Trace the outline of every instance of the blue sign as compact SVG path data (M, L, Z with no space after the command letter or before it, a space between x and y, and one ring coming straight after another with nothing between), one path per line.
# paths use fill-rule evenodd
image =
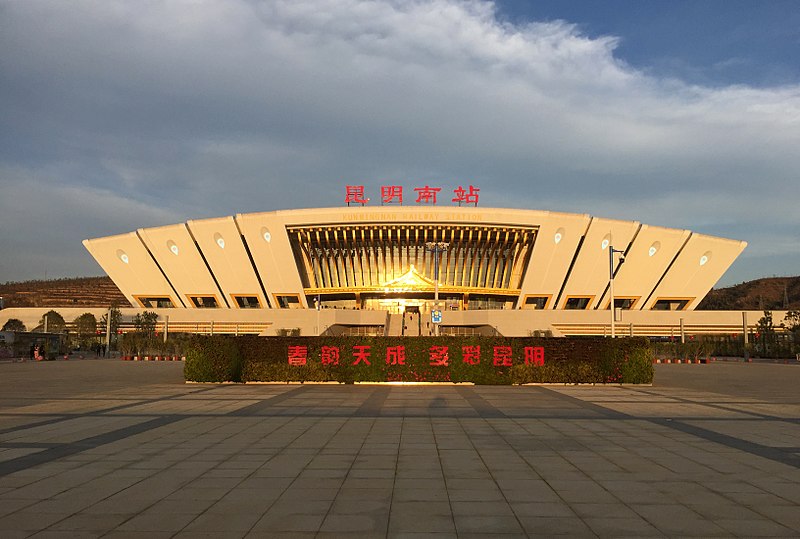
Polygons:
M436 309L431 311L432 319L432 323L437 324L441 323L442 321L442 311L438 309Z

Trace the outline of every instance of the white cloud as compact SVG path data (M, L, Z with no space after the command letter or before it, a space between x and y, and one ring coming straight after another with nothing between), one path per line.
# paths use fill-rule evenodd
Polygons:
M299 0L151 1L98 0L67 3L51 1L5 3L0 23L0 115L9 119L0 150L3 195L20 182L8 180L11 169L36 178L36 196L20 205L66 204L76 208L72 220L86 219L78 201L85 196L114 211L97 210L88 221L113 233L123 224L133 228L242 211L339 204L345 183L381 184L388 179L412 187L421 182L476 183L486 204L569 210L677 227L710 229L719 235L748 239L741 233L753 234L750 252L775 252L794 245L800 220L792 205L800 195L796 174L800 161L800 86L707 88L636 71L614 56L617 37L588 38L574 25L561 21L516 26L498 20L491 2L446 0L416 1ZM23 267L1 268L15 278L24 278ZM38 221L26 221L29 233L42 235ZM63 238L81 257L77 237ZM69 213L54 209L53 222Z

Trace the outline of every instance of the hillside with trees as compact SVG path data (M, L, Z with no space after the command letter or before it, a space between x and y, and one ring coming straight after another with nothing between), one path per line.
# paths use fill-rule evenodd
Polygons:
M120 307L129 307L129 302L108 276L98 277L68 278L51 280L36 280L20 282L8 282L0 285L0 292L5 308L20 307L107 307L113 305Z
M746 282L729 287L711 290L697 308L701 310L800 310L800 276L796 277L780 277L764 278Z

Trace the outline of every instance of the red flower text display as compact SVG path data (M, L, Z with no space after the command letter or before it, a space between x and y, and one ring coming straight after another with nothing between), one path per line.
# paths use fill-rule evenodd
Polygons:
M371 365L369 359L371 346L367 345L353 345L353 354L354 360L351 365L356 365L362 362L367 365Z
M386 363L389 365L405 365L405 346L401 345L397 346L391 346L387 347L386 352Z
M494 346L493 349L493 366L512 366L513 363L512 358L512 350L510 346Z
M545 352L544 347L524 347L524 360L525 364L531 364L540 366L544 365L544 360Z
M430 366L450 366L450 351L448 346L435 345L428 348L428 360ZM513 366L514 362L513 350L511 346L494 346L492 350L492 365L497 366L508 367ZM289 345L288 350L288 365L301 366L306 365L309 360L309 351L307 345ZM385 354L385 365L406 365L406 345L391 345L386 347ZM518 363L537 365L544 365L545 355L545 348L540 346L529 346L523 348L523 361ZM319 349L319 357L321 365L339 365L341 356L340 347L325 345ZM351 365L371 365L371 345L353 345L351 352L353 359ZM479 365L481 361L481 347L466 345L461 348L461 361L468 365Z
M307 346L288 346L288 364L295 366L301 366L306 365L308 352Z
M480 346L462 346L462 354L463 362L470 365L478 365L480 362Z
M449 366L449 351L447 346L431 346L429 350L429 357L431 366Z
M321 351L321 363L324 365L339 365L340 353L338 347L334 346L322 346Z

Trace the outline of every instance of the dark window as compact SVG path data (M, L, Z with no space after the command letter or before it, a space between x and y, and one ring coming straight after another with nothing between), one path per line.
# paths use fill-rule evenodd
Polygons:
M548 301L548 297L543 297L529 296L525 298L524 307L526 309L544 309Z
M138 300L144 308L173 308L174 306L170 298L168 297L139 297Z
M676 311L685 309L688 304L690 300L686 299L661 299L656 302L652 308L652 310L663 310Z
M235 296L236 302L239 308L260 308L261 306L259 300L257 296Z
M300 304L299 297L292 295L280 295L276 296L279 308L284 309L288 309L299 308Z
M614 304L617 309L627 310L631 309L635 301L635 298L614 298Z
M572 310L584 310L588 308L589 303L591 299L590 297L569 297L566 302L565 309Z
M216 298L212 296L191 296L190 298L192 302L196 308L217 308L218 304Z

